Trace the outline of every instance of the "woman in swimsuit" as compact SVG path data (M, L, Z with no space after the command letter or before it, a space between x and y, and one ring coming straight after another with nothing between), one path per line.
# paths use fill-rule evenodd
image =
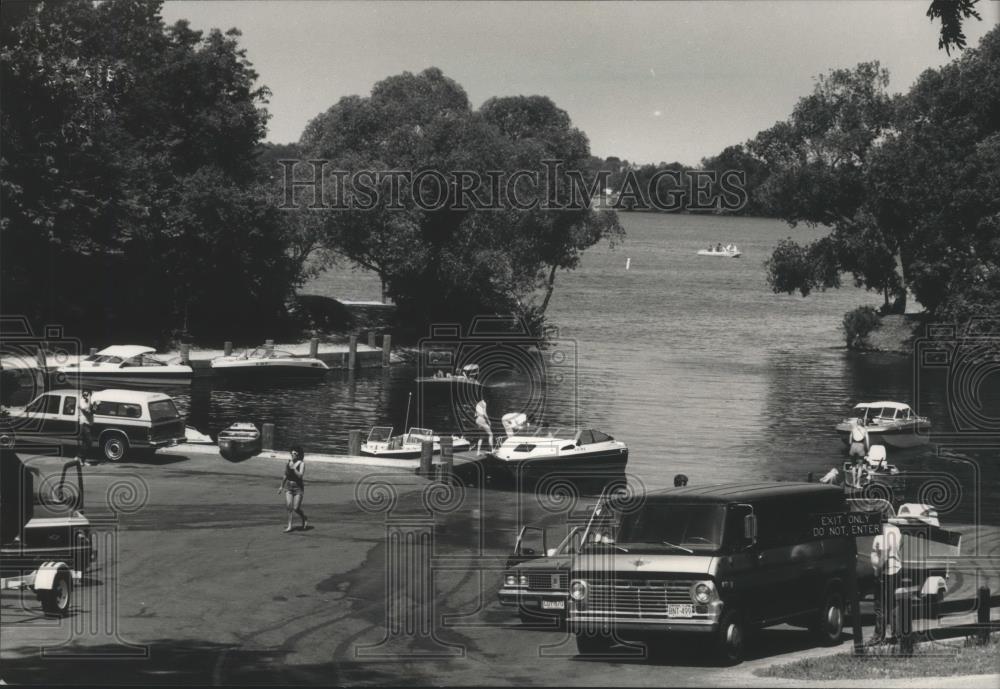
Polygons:
M477 404L475 410L476 415L475 424L488 435L489 446L492 451L494 440L487 414L486 401L481 399Z
M293 514L298 514L302 521L302 531L307 528L307 518L301 507L304 491L304 452L301 446L293 446L290 451L291 457L285 466L285 471L278 492L285 491L285 500L288 513L288 520L285 534L292 531Z

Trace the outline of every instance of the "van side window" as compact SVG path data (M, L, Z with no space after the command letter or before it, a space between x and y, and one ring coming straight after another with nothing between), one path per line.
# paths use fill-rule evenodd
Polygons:
M98 415L111 416L118 416L118 403L106 401L97 402L94 406L93 412Z
M141 418L142 414L140 405L124 403L119 404L119 415L129 418Z
M68 396L64 398L62 414L71 416L75 415L77 407L76 404L76 396Z

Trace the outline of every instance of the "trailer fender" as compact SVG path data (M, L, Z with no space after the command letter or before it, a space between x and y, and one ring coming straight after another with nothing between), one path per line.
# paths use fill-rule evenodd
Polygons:
M60 571L65 571L72 576L72 571L66 563L62 562L45 562L36 571L32 588L36 591L45 591L52 590L54 586L56 577Z

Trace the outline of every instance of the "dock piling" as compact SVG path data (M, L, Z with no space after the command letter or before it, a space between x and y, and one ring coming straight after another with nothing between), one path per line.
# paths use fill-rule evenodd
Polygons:
M356 366L357 354L357 344L358 338L356 334L349 335L348 370L354 370Z
M980 628L976 635L976 642L980 645L985 645L989 642L990 632L990 612L991 608L990 601L990 589L986 586L980 586L977 591L977 623Z
M350 430L349 435L348 456L360 456L361 452L361 445L362 431L358 430Z
M315 358L318 356L319 338L311 338L310 343L309 357Z
M180 358L182 364L188 365L190 360L189 354L190 350L190 345L186 343L182 343L180 346Z
M426 477L431 477L433 473L432 456L433 458L433 441L429 440L424 440L421 444L421 450L419 474Z
M450 482L453 475L453 438L449 435L442 435L440 440L442 464L441 471L442 471L441 478L442 482Z
M262 431L261 435L262 441L262 450L273 450L274 448L275 425L272 423L264 423L262 426Z
M369 331L367 335L367 344L369 348L374 349L376 348L376 340L377 334L373 331Z
M387 368L390 364L391 344L391 335L386 333L383 337L382 354L382 366Z
M232 355L233 347L233 341L224 341L224 356L228 357Z

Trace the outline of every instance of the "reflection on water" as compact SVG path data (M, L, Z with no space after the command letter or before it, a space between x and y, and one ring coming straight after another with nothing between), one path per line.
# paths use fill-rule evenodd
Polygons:
M823 473L844 460L844 449L832 428L859 401L886 399L909 403L932 420L934 435L948 441L889 455L904 470L924 474L910 499L922 498L948 508L945 519L972 520L978 510L985 522L1000 523L1000 479L996 447L969 448L964 436L956 434L945 369L915 368L911 356L846 353L839 324L844 313L861 304L879 305L879 296L849 287L808 297L771 294L765 282L762 262L779 239L793 232L780 222L750 219L622 214L629 239L617 251L602 246L586 253L578 270L559 275L548 317L560 329L556 349L564 354L557 367L550 358L544 381L511 370L506 377L494 376L482 393L497 433L501 414L528 408L553 426L581 425L601 429L630 445L629 470L651 489L671 486L674 473L686 473L693 483L756 479L804 479L809 472ZM349 431L383 424L403 429L409 404L409 425L463 433L476 440L473 410L478 391L434 384L418 386L413 379L426 373L411 365L386 369L332 372L321 382L224 389L199 379L177 399L199 429L214 434L234 421L274 422L280 447L297 442L314 451L344 452ZM334 297L352 294L360 278L355 272L327 273L305 290ZM979 379L979 414L1000 420L1000 374ZM709 241L736 241L746 251L740 260L700 259L694 253ZM957 477L960 494L956 502L947 479L933 484L934 475ZM801 239L810 231L795 229Z

